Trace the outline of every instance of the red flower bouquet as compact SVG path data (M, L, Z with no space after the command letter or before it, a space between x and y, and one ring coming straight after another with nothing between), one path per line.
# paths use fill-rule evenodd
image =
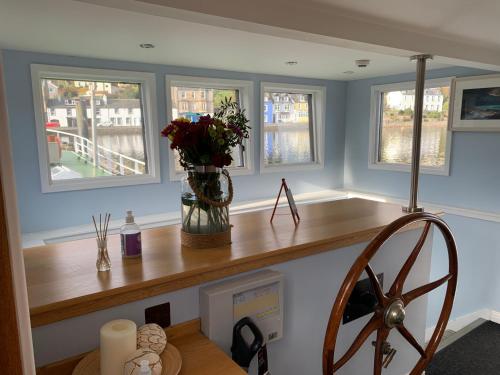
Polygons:
M180 164L186 169L195 166L205 166L212 165L220 168L230 165L233 159L231 155L232 148L239 146L244 147L243 143L245 139L249 137L249 131L248 120L238 103L226 98L221 104L220 108L215 113L213 117L209 115L199 117L198 121L192 122L185 118L179 118L174 120L163 129L162 136L166 137L171 141L170 148L178 151L180 158Z

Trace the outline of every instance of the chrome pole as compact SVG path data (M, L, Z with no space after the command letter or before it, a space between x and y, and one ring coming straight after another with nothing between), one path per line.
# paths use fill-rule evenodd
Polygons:
M416 84L415 91L414 114L412 153L411 178L409 207L403 207L403 211L409 213L418 212L422 212L423 208L417 206L418 194L418 189L420 166L421 140L423 107L425 82L426 64L426 60L430 58L432 59L432 55L424 54L420 55L411 56L410 60L417 60Z

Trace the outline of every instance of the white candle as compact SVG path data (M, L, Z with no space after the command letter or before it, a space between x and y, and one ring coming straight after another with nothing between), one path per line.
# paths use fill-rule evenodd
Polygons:
M102 326L100 330L100 369L101 375L122 375L125 361L129 355L137 349L137 329L136 325L133 321L122 319L111 321Z

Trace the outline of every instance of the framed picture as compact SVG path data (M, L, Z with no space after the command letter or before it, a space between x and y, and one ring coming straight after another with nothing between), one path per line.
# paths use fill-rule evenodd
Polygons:
M454 97L453 101L452 130L457 131L500 131L500 75L484 75L479 76L460 78L454 79Z

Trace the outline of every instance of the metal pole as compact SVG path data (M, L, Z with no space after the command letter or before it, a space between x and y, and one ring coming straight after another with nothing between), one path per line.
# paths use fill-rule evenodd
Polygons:
M409 207L403 207L403 211L409 213L418 212L422 212L423 208L417 206L420 163L421 144L422 124L423 106L425 82L426 64L426 60L430 58L432 59L432 55L424 54L411 57L410 60L417 60L416 84L415 91L414 114L412 153L411 180Z
M90 82L90 96L91 118L92 133L93 151L93 163L94 167L98 167L99 165L98 155L97 132L96 116L95 101L95 91L96 87L94 82Z

